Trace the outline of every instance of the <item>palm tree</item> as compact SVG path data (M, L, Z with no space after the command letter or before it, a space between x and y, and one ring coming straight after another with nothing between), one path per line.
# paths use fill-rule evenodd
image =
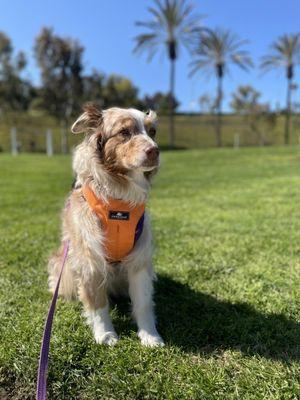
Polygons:
M300 63L300 34L291 34L289 35L285 34L277 39L274 43L270 46L271 50L270 54L265 55L262 59L261 66L262 70L267 71L276 68L280 67L284 67L286 71L287 85L286 110L286 115L284 135L284 140L285 144L289 143L290 124L291 104L291 95L293 87L293 81L295 66Z
M170 148L174 147L175 138L174 131L174 106L175 68L175 64L180 46L190 49L194 34L199 31L199 17L193 14L195 8L184 0L154 0L155 7L149 7L148 10L153 18L151 20L143 22L139 21L136 24L149 30L148 31L135 37L136 46L135 44L134 52L140 53L145 51L148 52L148 60L151 60L161 47L167 51L170 62L170 78L169 101L169 144Z
M216 134L216 140L218 148L222 146L222 134L221 130L222 122L223 79L228 70L228 64L234 64L242 69L247 70L253 66L252 60L248 52L242 49L242 47L247 41L241 39L235 34L228 30L218 28L214 30L208 29L199 34L194 54L195 59L190 63L190 75L193 75L200 70L205 70L209 73L213 72L218 80L216 101L217 109Z

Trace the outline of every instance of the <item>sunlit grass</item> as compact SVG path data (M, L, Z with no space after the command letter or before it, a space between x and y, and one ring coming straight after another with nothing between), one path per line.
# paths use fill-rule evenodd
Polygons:
M66 303L59 300L54 322L49 369L49 399L298 399L300 391L300 292L299 288L300 258L300 154L297 148L262 148L237 150L178 151L162 153L162 168L154 184L149 206L151 212L156 246L155 263L158 274L155 296L159 331L166 341L166 348L152 350L141 347L130 319L128 303L120 303L112 309L113 322L122 340L112 349L95 345L90 329L84 324L80 303ZM69 157L57 156L51 159L41 155L23 155L16 158L0 154L0 257L1 345L0 349L1 387L0 398L33 399L40 344L44 321L50 299L47 289L46 259L59 240L60 211L72 180Z

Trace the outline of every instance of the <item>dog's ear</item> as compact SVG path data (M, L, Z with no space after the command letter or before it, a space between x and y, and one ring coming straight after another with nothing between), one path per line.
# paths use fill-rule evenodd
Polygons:
M71 132L75 134L82 133L94 133L101 126L103 118L102 117L102 112L100 108L96 105L91 103L89 103L84 106L84 111L74 123L71 128Z

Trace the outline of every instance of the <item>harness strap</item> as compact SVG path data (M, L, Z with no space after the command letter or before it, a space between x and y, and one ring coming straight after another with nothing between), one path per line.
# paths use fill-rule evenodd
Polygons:
M134 246L136 243L139 239L143 231L144 222L144 218L145 214L143 213L139 220L137 225L136 227L134 241Z
M52 324L55 311L55 308L59 290L59 287L63 271L66 261L69 249L69 240L64 242L63 255L62 263L60 273L57 282L56 286L49 309L44 329L42 342L41 346L39 362L37 383L36 400L45 400L47 391L47 377L48 361Z

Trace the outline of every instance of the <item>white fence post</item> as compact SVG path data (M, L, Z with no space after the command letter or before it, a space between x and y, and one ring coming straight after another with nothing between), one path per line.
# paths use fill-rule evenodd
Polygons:
M50 129L49 128L46 132L46 148L47 156L53 156L53 145L52 134L52 130Z
M240 138L239 134L235 134L234 137L234 147L235 149L239 149L240 143Z
M18 148L17 135L17 131L16 127L12 127L10 131L11 139L11 152L13 156L18 155Z

